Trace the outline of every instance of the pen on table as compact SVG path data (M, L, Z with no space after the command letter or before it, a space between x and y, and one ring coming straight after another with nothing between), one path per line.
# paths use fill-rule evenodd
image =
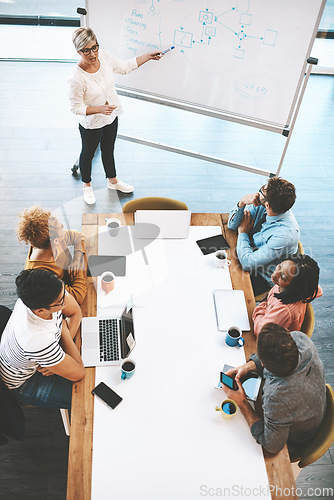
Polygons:
M167 53L167 52L172 50L175 49L175 46L173 46L169 47L170 48L164 50L164 51L161 52L161 55L163 55Z

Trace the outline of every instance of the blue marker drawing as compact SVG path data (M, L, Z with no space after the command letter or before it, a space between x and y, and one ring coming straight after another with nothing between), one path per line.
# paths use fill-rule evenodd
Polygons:
M176 46L171 46L171 47L161 52L161 55L163 55L169 51L170 51L176 48L174 47Z

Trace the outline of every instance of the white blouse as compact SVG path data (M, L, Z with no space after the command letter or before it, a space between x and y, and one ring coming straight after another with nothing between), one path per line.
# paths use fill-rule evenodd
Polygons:
M138 68L136 58L125 60L121 60L114 57L110 54L101 50L99 53L100 69L94 73L88 73L76 65L69 81L70 88L69 89L70 109L74 114L79 115L79 122L85 129L95 129L100 128L113 122L117 116L123 112L121 104L115 88L114 73L126 74ZM88 106L97 106L104 105L106 102L117 107L110 115L105 115L101 113L86 115L86 110Z

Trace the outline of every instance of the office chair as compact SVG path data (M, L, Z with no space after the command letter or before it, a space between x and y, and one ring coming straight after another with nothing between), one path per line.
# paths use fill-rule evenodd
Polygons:
M315 322L315 317L313 308L311 304L312 303L306 303L306 308L304 320L301 327L301 331L306 334L309 338L311 338L314 330Z
M304 255L304 251L303 246L300 240L299 239L298 246L298 254L300 255Z
M123 213L133 213L137 210L188 210L187 206L184 202L168 198L162 197L144 197L131 200L125 203L122 208Z
M5 306L0 305L0 340L2 335L2 334L7 323L12 313L10 309ZM60 413L62 418L63 423L65 432L68 437L70 434L70 425L69 414L67 409L60 409ZM35 406L25 405L21 405L24 407L33 407ZM1 394L5 391L2 388L2 392ZM5 393L3 397L6 397ZM18 418L19 420L20 416L19 414ZM11 409L12 413L14 410ZM0 445L1 443L1 438L0 440ZM0 417L0 421L1 423L1 419ZM11 436L10 434L7 435ZM4 384L3 385L6 387Z
M316 435L310 444L305 449L300 457L291 457L291 462L294 462L293 469L296 477L296 472L300 473L300 469L305 467L313 463L323 456L330 447L334 441L334 392L332 387L328 384L326 384L326 396L327 406L325 415L322 423Z

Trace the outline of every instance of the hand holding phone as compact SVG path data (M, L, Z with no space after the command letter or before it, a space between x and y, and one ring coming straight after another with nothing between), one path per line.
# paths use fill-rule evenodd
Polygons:
M102 382L96 386L92 391L93 394L97 396L104 402L113 409L122 401L122 397L121 397L114 391L108 386L104 383Z

